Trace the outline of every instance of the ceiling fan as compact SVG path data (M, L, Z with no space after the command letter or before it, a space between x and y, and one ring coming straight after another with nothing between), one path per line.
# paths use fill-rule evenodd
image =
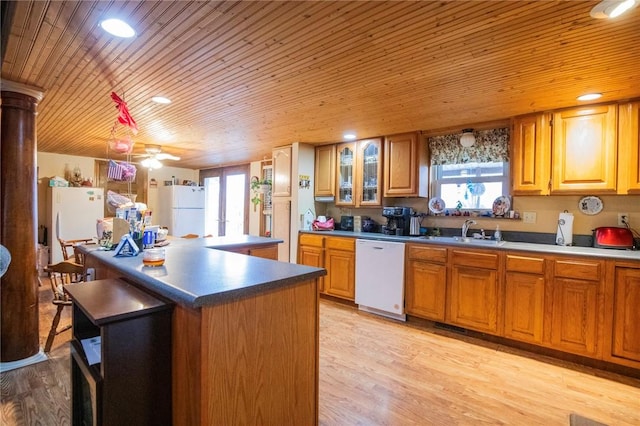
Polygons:
M145 154L140 154L138 155L146 157L139 163L144 167L155 169L163 167L161 161L166 160L180 160L180 157L168 153L162 152L161 145L149 144L145 144Z

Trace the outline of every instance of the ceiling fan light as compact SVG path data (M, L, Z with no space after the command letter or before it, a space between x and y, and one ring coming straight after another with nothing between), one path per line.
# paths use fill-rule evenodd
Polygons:
M152 158L147 158L141 161L141 165L144 167L151 169L158 169L162 167L162 163L155 158L151 157Z
M473 129L464 129L462 134L460 138L460 144L464 147L470 147L474 145L476 140L474 135L473 133Z
M136 34L135 30L127 23L119 19L107 19L99 23L102 29L111 34L117 37L128 38L134 37Z

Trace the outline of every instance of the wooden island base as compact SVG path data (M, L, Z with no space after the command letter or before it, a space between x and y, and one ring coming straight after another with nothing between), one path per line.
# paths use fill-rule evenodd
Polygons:
M290 286L196 310L177 306L173 318L174 339L173 348L173 425L262 424L267 418L269 424L316 425L318 417L318 386L317 377L319 353L318 340L318 295L316 279Z

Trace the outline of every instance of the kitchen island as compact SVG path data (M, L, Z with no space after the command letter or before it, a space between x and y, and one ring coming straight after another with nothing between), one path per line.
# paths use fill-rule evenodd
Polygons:
M114 251L102 251L88 246L83 249L86 255L85 268L94 275L94 279L123 278L138 287L175 304L172 317L172 393L173 425L250 424L288 424L312 425L318 422L318 278L325 274L324 269L275 261L237 253L242 248L275 245L279 240L257 237L244 236L235 238L173 239L166 248L166 260L162 267L151 268L142 266L142 257L114 257Z

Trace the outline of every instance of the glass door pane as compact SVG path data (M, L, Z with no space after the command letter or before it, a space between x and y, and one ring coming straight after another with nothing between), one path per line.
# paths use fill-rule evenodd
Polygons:
M361 184L362 192L362 204L379 204L379 173L380 145L374 142L370 142L365 145L362 151L362 157L361 161L362 167L362 180Z
M246 174L241 174L226 175L226 185L225 189L226 195L225 218L225 236L243 235L245 222L245 186L249 184L246 181Z
M220 200L221 196L220 189L220 179L219 175L214 177L209 177L204 179L205 193L205 235L219 236L219 231L220 219L219 215L220 211Z
M353 205L354 203L353 183L354 177L354 153L353 144L348 144L347 146L339 147L338 152L338 197L335 204L342 205Z
M204 183L206 199L205 216L205 235L217 236L236 235L242 235L248 232L249 187L248 176L249 166L233 166L224 168L209 169L200 171L200 181Z

